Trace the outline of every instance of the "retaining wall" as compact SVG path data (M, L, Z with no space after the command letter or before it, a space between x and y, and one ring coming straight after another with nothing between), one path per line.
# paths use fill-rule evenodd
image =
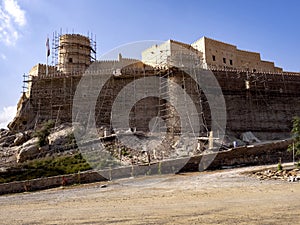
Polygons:
M204 165L209 162L201 155L188 158L184 158L172 160L166 160L159 163L148 165L143 165L124 167L116 169L98 172L94 171L88 171L75 174L57 176L23 181L19 181L1 184L0 185L0 194L14 193L28 191L33 191L56 187L81 183L88 183L102 181L106 181L107 179L116 179L149 175L162 174L170 174L178 172L176 168L177 165L185 165L179 172L190 172L199 171L199 165ZM208 169L218 169L229 166L245 165L260 165L276 163L281 159L282 162L287 162L292 161L292 153L286 150L291 141L292 140L284 140L265 144L261 144L253 146L245 146L236 148L231 150L218 152L213 162L209 165Z

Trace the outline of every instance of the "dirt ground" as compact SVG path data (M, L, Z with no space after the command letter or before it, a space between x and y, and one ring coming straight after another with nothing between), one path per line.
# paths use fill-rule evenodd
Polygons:
M290 183L282 181L263 181L240 174L243 172L264 167L248 167L219 171L199 173L192 173L177 175L168 175L126 179L110 182L98 183L46 190L37 192L0 196L0 224L231 224L300 224L300 183ZM102 188L104 184L108 185Z

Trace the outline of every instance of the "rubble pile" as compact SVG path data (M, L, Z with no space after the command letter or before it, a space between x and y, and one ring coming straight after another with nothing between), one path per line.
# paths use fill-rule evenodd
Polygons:
M257 178L261 180L280 180L292 182L300 182L300 169L282 170L270 170L269 168L269 170L254 172L250 175Z

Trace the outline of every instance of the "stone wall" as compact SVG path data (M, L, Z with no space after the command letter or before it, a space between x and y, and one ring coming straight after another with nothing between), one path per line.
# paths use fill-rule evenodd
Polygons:
M292 117L300 115L299 99L300 93L299 87L300 83L300 76L291 74L287 75L281 74L259 73L254 73L230 71L213 71L222 89L225 98L227 110L227 128L232 131L239 133L246 131L253 131L260 139L276 139L285 138L290 135Z
M217 79L223 91L227 109L227 130L235 132L237 136L243 132L247 131L251 131L261 139L274 139L285 138L289 136L291 127L291 121L293 117L300 114L299 95L300 97L300 77L298 74L252 73L244 71L218 70L214 70L213 73ZM58 123L71 122L73 98L76 88L82 76L70 76L59 75L50 77L34 77L32 83L30 98L25 98L22 100L24 111L18 112L16 126L10 126L14 130L20 130L38 125L47 120L51 119ZM124 87L135 80L147 76L163 76L169 73L169 75L165 77L181 86L194 102L198 112L199 118L210 129L210 108L204 94L196 83L186 74L178 69L166 70L160 70L140 68L130 68L120 76L114 76L108 81L99 95L95 111L97 126L110 127L111 121L111 108L116 97L122 89ZM180 121L176 112L173 108L156 97L148 97L136 103L132 109L130 116L130 125L144 131L149 131L148 123L151 119L163 111L165 119L175 118L169 125L170 130L176 131ZM170 84L165 94L170 94ZM126 96L130 98L133 96Z
M107 180L98 173L93 171L86 171L88 172L83 172L75 174L64 175L49 177L35 179L31 180L21 181L17 181L8 183L0 184L0 195L3 194L23 192L33 191L46 189L75 184L91 183L92 182L103 181Z

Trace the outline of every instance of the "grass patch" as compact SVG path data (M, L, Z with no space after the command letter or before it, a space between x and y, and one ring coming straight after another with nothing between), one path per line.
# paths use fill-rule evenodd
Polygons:
M91 169L90 165L89 165L79 152L77 154L70 156L62 156L53 158L51 157L42 159L38 159L34 160L24 163L17 167L13 168L6 172L0 173L0 183L4 183L8 182L26 180L44 177L47 177L59 175L75 173Z

